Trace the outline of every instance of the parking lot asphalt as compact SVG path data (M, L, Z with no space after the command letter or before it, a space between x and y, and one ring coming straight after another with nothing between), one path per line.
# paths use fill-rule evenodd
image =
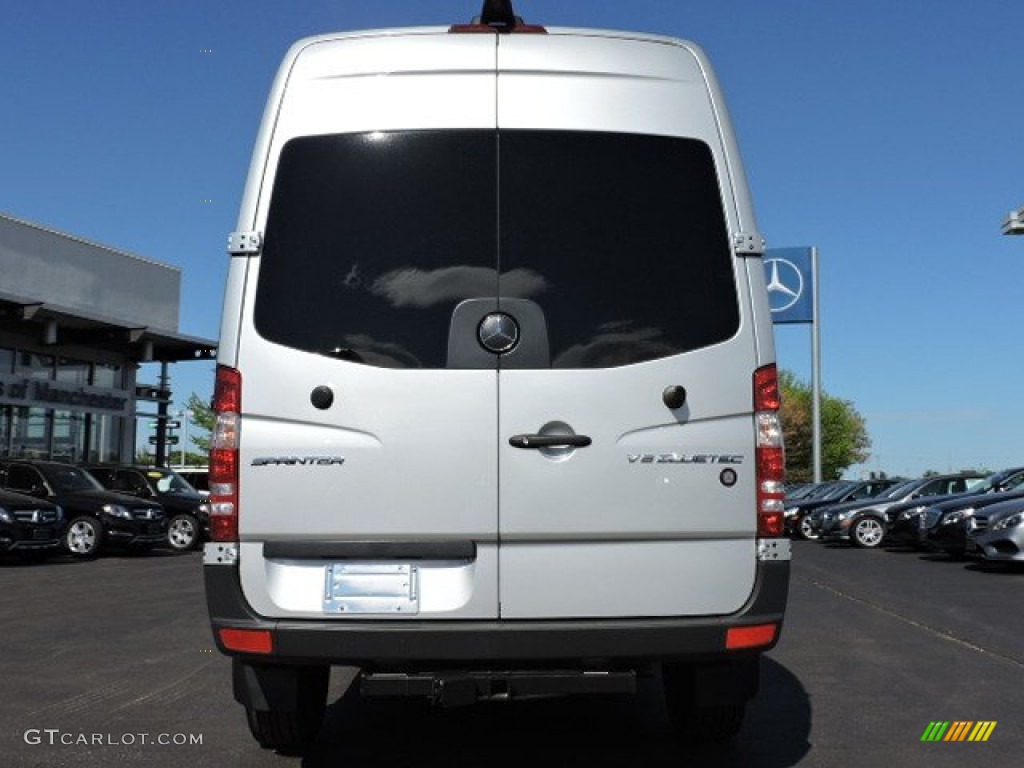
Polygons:
M416 702L364 701L346 690L350 676L342 669L333 674L327 716L318 741L304 757L262 751L247 731L243 710L231 697L230 662L213 649L203 596L200 554L157 551L147 555L110 555L86 563L63 558L31 565L0 560L0 610L3 616L0 668L5 683L0 716L0 764L7 766L397 766L433 764L560 766L571 760L598 766L959 766L982 763L989 768L1019 765L1024 741L1024 611L1020 611L1024 570L995 568L911 552L855 549L795 541L789 612L779 645L764 658L761 690L734 745L700 751L672 740L657 684L644 680L636 697L531 700L440 710ZM922 733L935 721L995 721L987 742L921 742Z

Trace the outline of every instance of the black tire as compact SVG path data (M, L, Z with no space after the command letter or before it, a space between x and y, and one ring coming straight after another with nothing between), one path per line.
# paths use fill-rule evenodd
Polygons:
M692 707L679 711L670 710L669 715L677 738L686 743L721 743L731 741L741 729L745 714L745 703L713 707Z
M819 534L813 530L811 519L809 515L805 515L800 518L797 527L798 535L801 539L808 540L816 540L819 538Z
M246 708L246 715L250 731L261 747L289 754L301 753L315 738L319 728L319 721L314 728L309 719L296 712L262 711Z
M168 546L174 551L181 552L193 550L198 547L201 539L201 531L198 520L194 515L187 513L180 513L172 516L168 522L167 539Z
M684 666L665 665L662 677L667 711L672 728L678 740L691 744L713 744L727 742L733 739L742 727L746 709L746 701L723 702L712 705L699 705L694 702L695 695L692 672Z
M64 545L67 552L74 557L85 559L96 557L103 542L104 535L103 527L97 519L87 515L83 515L70 520L64 534Z
M876 548L881 545L885 535L884 524L878 519L872 516L865 516L854 521L851 527L850 537L852 542L860 548Z

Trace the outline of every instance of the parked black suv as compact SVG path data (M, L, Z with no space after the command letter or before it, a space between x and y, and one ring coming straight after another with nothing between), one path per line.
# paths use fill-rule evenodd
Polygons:
M77 466L63 463L23 459L0 459L0 486L53 502L61 507L68 522L63 534L64 546L71 555L78 557L95 557L105 544L121 545L137 551L144 551L166 540L166 519L163 507L156 502L106 490L91 474Z
M58 505L42 499L11 491L0 490L0 553L27 554L42 554L61 551L65 522L62 510Z
M209 471L208 467L199 467L190 466L186 467L179 467L175 471L191 485L196 491L205 496L209 497Z
M86 464L82 466L107 489L146 499L154 499L163 506L168 517L167 534L167 543L174 551L185 551L195 549L209 536L209 507L204 496L174 470L160 467L110 464Z

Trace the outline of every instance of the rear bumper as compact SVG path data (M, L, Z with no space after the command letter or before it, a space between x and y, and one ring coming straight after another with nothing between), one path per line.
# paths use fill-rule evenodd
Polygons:
M356 666L366 669L409 669L438 664L485 667L496 664L515 666L599 664L616 666L716 658L768 651L779 641L788 595L790 565L788 561L759 562L754 589L744 608L729 616L703 617L571 620L377 621L266 620L256 615L242 596L236 567L220 565L204 566L206 597L215 640L222 652L256 663L281 665L326 664ZM270 654L242 654L222 646L219 629L268 630L273 640ZM770 644L727 652L725 635L730 628L774 623L779 628Z

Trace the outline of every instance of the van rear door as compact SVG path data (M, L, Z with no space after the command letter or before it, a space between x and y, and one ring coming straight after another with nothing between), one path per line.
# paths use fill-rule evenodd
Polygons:
M265 120L265 146L258 145L246 204L254 208L239 226L265 232L262 252L243 276L246 285L238 352L243 391L240 494L241 576L245 596L259 613L271 616L426 615L475 619L497 616L497 374L495 366L449 365L467 345L476 350L475 329L453 330L452 318L461 302L483 296L496 308L496 168L494 38L436 32L401 35L359 35L310 43L285 63ZM325 597L325 563L368 563L352 580L367 582L364 599ZM417 586L401 600L387 598L394 579L371 572L390 563L419 567Z
M521 322L519 348L503 356L499 378L499 509L501 617L509 618L699 615L727 614L740 608L752 590L755 571L755 508L752 382L757 349L744 264L731 253L730 228L738 226L724 139L698 57L682 45L641 43L627 38L575 37L554 40L512 35L499 38L498 92L501 312ZM672 397L685 391L685 403L673 409Z

